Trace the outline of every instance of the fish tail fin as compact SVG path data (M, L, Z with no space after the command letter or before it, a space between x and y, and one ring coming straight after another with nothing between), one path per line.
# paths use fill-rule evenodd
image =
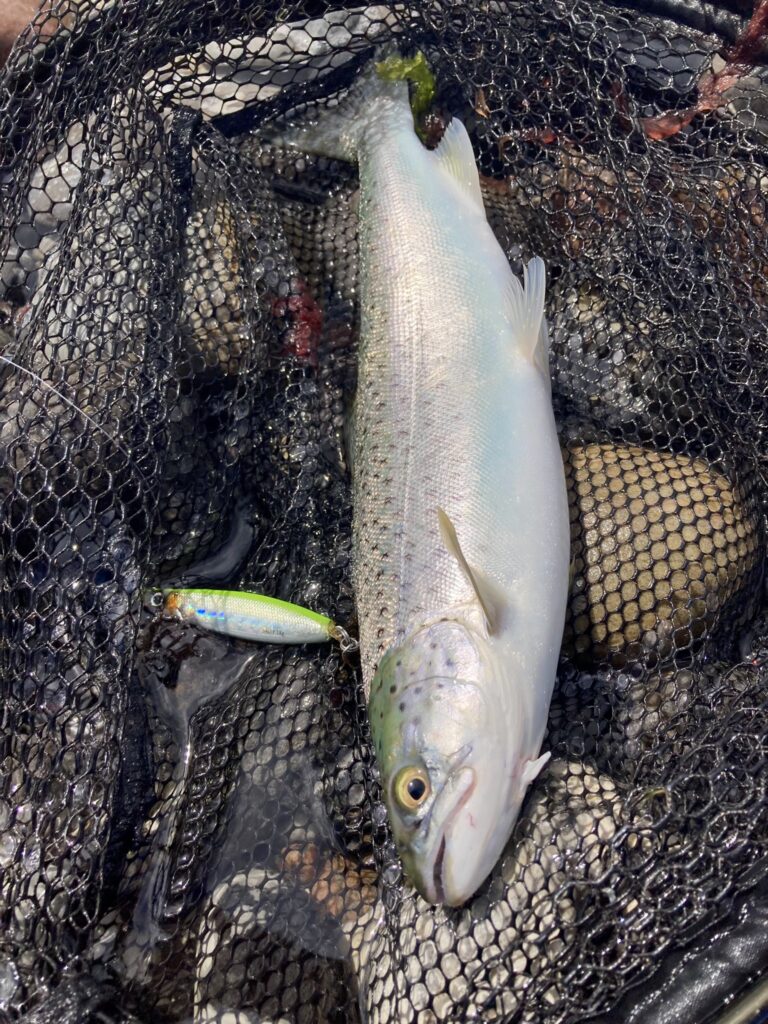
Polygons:
M530 362L539 369L545 379L549 382L549 335L545 312L546 268L541 257L534 257L524 267L524 282L522 286L517 278L512 274L508 296L508 317L518 345L523 353Z
M271 144L299 149L304 152L354 162L357 158L361 138L368 127L375 127L382 117L395 115L413 123L408 90L409 62L387 48L379 48L374 59L354 81L337 105L322 111L312 120L296 124L276 134L267 134Z

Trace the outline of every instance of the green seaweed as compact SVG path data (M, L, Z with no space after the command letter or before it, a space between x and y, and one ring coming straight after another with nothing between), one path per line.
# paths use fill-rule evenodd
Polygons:
M376 70L380 77L389 81L407 80L413 84L411 96L411 106L418 135L423 138L422 121L432 103L436 93L436 81L423 52L419 51L412 57L405 57L395 54L376 64Z

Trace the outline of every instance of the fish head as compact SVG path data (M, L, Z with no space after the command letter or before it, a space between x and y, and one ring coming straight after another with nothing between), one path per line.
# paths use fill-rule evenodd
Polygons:
M523 772L515 770L516 729L504 712L499 694L500 665L487 639L461 622L444 619L418 630L384 655L373 678L369 705L371 726L389 819L405 871L425 899L434 904L461 905L478 889L497 861L511 833L525 793Z

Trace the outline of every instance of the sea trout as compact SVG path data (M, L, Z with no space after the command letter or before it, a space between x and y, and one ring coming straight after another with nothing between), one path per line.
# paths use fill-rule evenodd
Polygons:
M513 273L487 222L472 147L464 125L454 117L435 151L426 150L415 130L407 83L387 73L399 57L364 71L342 102L313 125L298 127L287 141L300 148L357 161L360 181L361 333L358 388L352 429L354 574L363 673L372 733L390 822L407 875L429 902L460 905L477 890L494 866L509 839L527 789L549 757L540 753L562 637L569 578L569 518L563 467L551 403L543 262L536 257L526 265L523 285Z

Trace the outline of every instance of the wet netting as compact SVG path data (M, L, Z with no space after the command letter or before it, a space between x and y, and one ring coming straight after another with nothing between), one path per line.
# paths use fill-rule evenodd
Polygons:
M768 963L768 626L763 587L768 460L768 11L765 4L668 2L405 3L349 8L220 0L72 0L45 7L18 43L0 79L0 493L0 1021L313 1024L471 1021L701 1024L760 1010L757 980ZM325 612L356 633L350 573L352 501L344 428L355 385L359 313L356 167L274 147L278 127L335 101L382 44L394 39L402 52L425 51L439 86L426 131L432 146L453 114L463 118L475 146L489 220L515 271L534 253L547 262L553 396L568 485L575 565L562 656L545 745L553 759L531 789L513 837L487 883L459 910L428 906L404 880L383 809L357 662L334 645L282 647L231 641L157 614L145 595L160 584L250 588Z

